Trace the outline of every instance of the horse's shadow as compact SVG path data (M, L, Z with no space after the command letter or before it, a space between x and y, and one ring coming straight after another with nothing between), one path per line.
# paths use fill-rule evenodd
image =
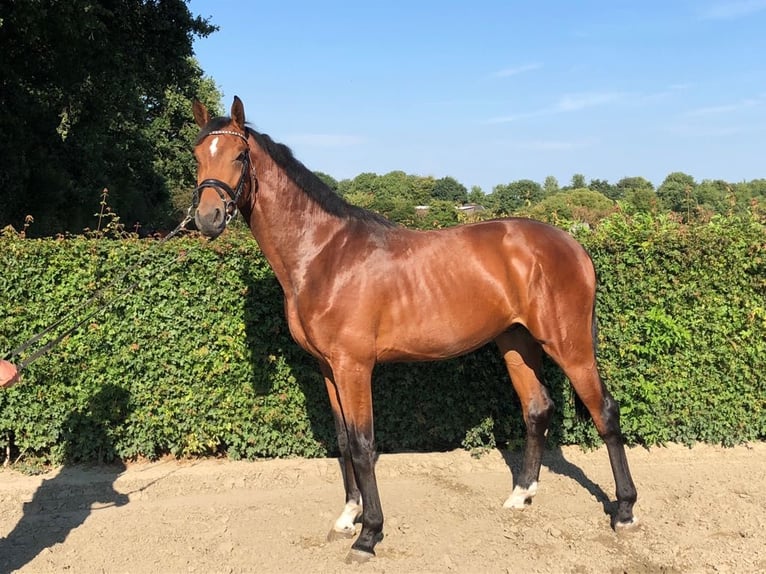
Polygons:
M29 502L24 503L22 516L11 532L4 538L0 538L0 572L10 572L18 570L30 562L44 550L64 541L70 533L82 524L92 512L98 512L94 506L122 506L128 502L128 497L114 490L113 483L125 469L124 464L115 457L107 429L125 418L128 401L128 392L113 385L104 385L89 401L86 407L70 415L62 427L62 435L65 441L65 466L52 478L44 479ZM77 455L87 441L87 448L95 449L101 460L110 462L90 471L86 468L68 466L79 459Z
M560 446L544 451L542 464L552 472L572 479L584 489L598 502L602 505L604 514L614 518L617 508L617 501L612 501L607 493L597 484L588 477L581 468L566 459ZM516 477L520 475L523 461L523 452L517 451L500 450L501 454L514 479L513 484L516 485Z

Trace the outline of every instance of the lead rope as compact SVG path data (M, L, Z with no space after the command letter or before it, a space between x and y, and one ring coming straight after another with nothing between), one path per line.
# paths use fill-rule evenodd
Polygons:
M172 231L164 237L153 247L146 250L137 263L129 268L105 287L100 289L84 303L71 311L66 315L35 335L25 342L14 349L6 353L2 358L7 361L18 356L41 339L54 331L64 324L69 322L75 314L97 301L101 302L102 306L89 313L71 327L50 341L20 362L15 365L19 373L36 360L46 354L93 317L100 313L131 292L139 285L140 279L120 291L109 301L105 301L104 292L118 284L150 253L157 247L183 231L193 218L191 207L184 220ZM180 255L160 268L163 270L179 260Z

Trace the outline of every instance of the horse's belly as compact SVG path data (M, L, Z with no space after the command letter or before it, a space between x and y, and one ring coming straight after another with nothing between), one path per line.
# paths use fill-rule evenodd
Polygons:
M377 339L377 357L379 361L416 361L445 359L461 355L471 351L492 340L512 324L513 318L507 313L486 313L468 305L459 312L442 310L424 311L413 311L407 320L396 324L391 324L388 330L380 330Z

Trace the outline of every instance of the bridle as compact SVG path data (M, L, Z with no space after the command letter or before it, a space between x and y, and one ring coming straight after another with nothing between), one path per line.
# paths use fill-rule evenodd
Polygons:
M237 204L244 189L250 167L250 152L248 139L246 135L237 131L229 130L215 130L208 133L205 137L215 135L230 135L238 137L244 140L248 146L248 148L242 160L242 169L238 183L234 189L225 182L215 178L209 178L202 181L198 185L194 190L192 200L192 204L189 210L189 217L193 216L200 203L201 192L205 189L210 188L216 191L224 205L225 221L224 225L228 225L231 220L236 216L238 209Z

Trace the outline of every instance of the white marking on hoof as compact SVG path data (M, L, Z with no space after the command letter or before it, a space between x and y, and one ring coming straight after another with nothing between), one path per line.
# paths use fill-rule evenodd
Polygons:
M366 562L375 557L375 554L351 548L345 560L346 564L361 564Z
M328 540L335 540L339 538L348 538L355 535L355 524L357 519L362 513L362 504L360 499L359 503L351 501L346 504L341 514L335 522L332 529L328 535Z
M537 481L531 483L528 488L524 488L517 485L514 489L512 493L508 498L503 505L504 508L523 509L537 492L538 485Z
M614 526L615 531L620 532L626 532L631 531L639 527L639 522L638 518L634 516L629 522L616 522Z

